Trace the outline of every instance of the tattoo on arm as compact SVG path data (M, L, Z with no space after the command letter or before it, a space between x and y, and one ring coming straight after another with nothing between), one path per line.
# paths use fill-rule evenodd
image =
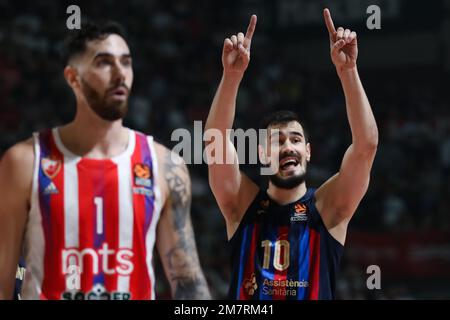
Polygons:
M165 163L165 178L169 187L169 203L172 214L173 224L178 237L176 244L166 254L168 262L169 276L172 283L175 283L175 288L173 294L175 299L210 299L210 293L203 273L201 269L196 247L194 234L190 218L191 194L191 189L189 175L187 168L185 164L177 164L172 161L170 152L167 152Z

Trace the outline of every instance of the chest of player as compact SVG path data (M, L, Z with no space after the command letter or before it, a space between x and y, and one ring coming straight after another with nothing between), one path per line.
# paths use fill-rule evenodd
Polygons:
M240 233L241 239L241 248L251 252L256 259L254 261L261 265L265 269L274 268L280 270L285 270L289 265L292 258L297 259L298 256L304 256L316 240L319 229L314 213L315 207L306 201L298 201L295 203L284 206L280 206L269 200L262 200L254 208L252 214L247 216ZM274 263L270 263L273 259Z
M144 163L129 158L124 161L80 159L67 159L56 157L41 157L38 179L38 190L40 207L43 212L54 211L63 211L65 216L77 215L80 224L88 225L95 221L101 229L102 220L118 216L120 210L127 211L130 215L136 209L140 209L145 212L150 210L154 201L154 182L150 162ZM58 217L56 214L51 216Z
M303 227L307 226L312 227L314 220L311 211L315 209L307 202L298 201L294 203L283 206L278 205L270 200L261 200L254 213L250 218L250 223L254 223L260 225L260 227L264 229L273 228L284 228L286 229Z

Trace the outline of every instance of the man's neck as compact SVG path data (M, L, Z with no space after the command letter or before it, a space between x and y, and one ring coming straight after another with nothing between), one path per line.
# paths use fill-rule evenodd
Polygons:
M307 190L305 181L296 187L291 189L285 189L277 187L270 182L269 181L269 186L267 192L270 198L280 205L284 205L292 203L301 198L305 194Z
M122 124L122 120L112 121L106 121L94 114L90 114L83 112L78 108L75 119L70 123L60 128L59 133L61 140L64 145L68 150L77 155L88 158L103 159L111 158L120 154L126 150L129 140L128 130Z

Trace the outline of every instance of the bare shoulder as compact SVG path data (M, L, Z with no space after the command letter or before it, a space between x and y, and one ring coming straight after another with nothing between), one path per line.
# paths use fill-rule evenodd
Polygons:
M159 143L155 142L155 150L157 155L159 172L163 173L162 176L167 178L167 174L171 172L178 171L187 173L188 172L186 164L184 160L181 156L167 148L167 147Z
M158 182L160 185L163 193L167 198L176 188L182 198L190 196L187 194L190 189L190 182L189 173L185 162L181 156L167 148L167 147L159 143L155 142L155 151L157 155L158 163ZM185 197L182 193L186 193ZM184 185L184 188L180 187ZM183 190L187 191L183 192Z
M1 158L0 163L3 169L9 169L20 168L22 172L32 172L34 165L34 152L33 139L31 138L24 141L18 143L13 146L6 151Z
M166 158L172 154L173 154L173 156L177 157L182 160L182 158L178 155L162 144L158 142L155 141L154 143L156 154L157 154L158 162L162 164L163 163L168 159Z
M13 187L14 190L26 192L27 197L31 191L32 179L33 175L35 154L34 153L33 139L31 138L18 143L13 146L4 153L0 161L0 180L6 185Z

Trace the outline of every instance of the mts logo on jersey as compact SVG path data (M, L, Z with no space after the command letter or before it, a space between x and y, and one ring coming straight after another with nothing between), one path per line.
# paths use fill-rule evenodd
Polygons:
M109 275L118 274L122 276L130 275L134 271L134 266L131 260L133 253L131 249L120 249L116 251L109 248L107 243L104 243L100 249L96 250L92 248L86 248L80 251L80 250L73 248L62 250L62 258L63 274L69 274L69 266L78 266L82 276L83 272L97 275L100 271L105 274ZM85 257L89 257L91 258L86 260L92 262L89 266L84 266ZM113 268L109 264L111 256L115 262Z

